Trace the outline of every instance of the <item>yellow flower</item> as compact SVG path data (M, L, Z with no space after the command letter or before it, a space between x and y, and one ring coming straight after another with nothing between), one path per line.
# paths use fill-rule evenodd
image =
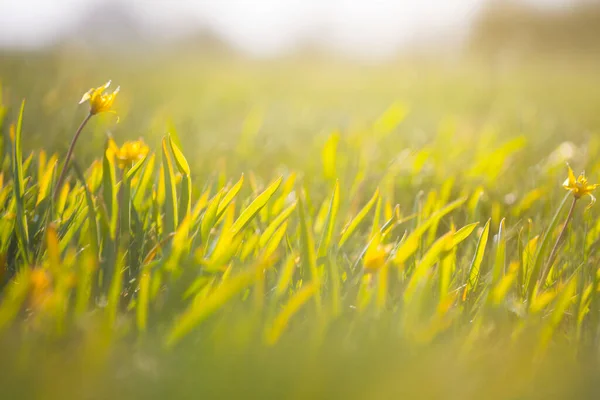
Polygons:
M589 184L587 179L583 173L579 175L576 179L573 171L569 165L567 165L568 169L568 178L564 181L563 186L568 191L572 192L575 199L578 199L588 194L591 198L591 201L587 208L589 208L595 203L596 199L591 192L599 186L598 184Z
M40 268L34 268L30 275L30 283L31 287L30 304L32 308L39 310L48 300L51 296L52 290L51 283L51 279L48 273L44 269Z
M90 107L90 114L93 115L103 112L110 112L115 113L111 108L118 93L121 87L117 87L113 93L107 94L103 94L104 90L110 86L111 82L112 81L108 81L105 85L97 88L93 88L84 94L79 104L89 101Z
M391 250L391 246L381 244L381 234L377 233L373 238L370 243L364 256L363 263L366 274L367 273L375 272L385 265L386 261L388 255Z
M111 138L109 141L109 150L113 152L120 168L128 167L148 154L149 148L142 139L135 141L126 141L120 149Z
M379 270L385 263L386 258L387 254L384 249L379 245L377 248L365 254L364 263L364 267L366 272L373 272Z

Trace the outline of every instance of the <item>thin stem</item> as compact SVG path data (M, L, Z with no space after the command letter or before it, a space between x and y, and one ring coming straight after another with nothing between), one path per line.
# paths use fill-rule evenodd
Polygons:
M66 174L71 157L76 143L83 129L93 114L90 112L82 122L76 132L72 140L66 156L66 158L58 180L54 190L53 196L53 200L56 200L61 187L66 177Z
M544 269L541 279L540 283L543 284L547 278L547 274L548 274L553 263L557 255L557 253L568 226L573 216L575 208L576 203L578 198L574 197L568 214L564 224L554 245Z

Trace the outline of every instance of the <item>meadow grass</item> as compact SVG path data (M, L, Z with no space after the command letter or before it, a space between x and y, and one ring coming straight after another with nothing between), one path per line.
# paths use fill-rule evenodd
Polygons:
M337 62L202 60L190 57L120 61L56 54L37 56L15 54L1 62L1 128L4 136L0 162L0 258L1 262L0 339L3 393L9 398L241 397L280 398L447 398L532 399L593 397L598 355L598 246L600 235L597 207L585 208L589 198L563 188L568 163L578 172L584 169L591 184L600 181L600 126L598 77L586 66L551 65L505 69L466 64L347 65ZM58 184L68 144L89 109L76 103L89 86L99 86L110 78L122 88L112 108L120 116L98 112L84 126L63 184Z

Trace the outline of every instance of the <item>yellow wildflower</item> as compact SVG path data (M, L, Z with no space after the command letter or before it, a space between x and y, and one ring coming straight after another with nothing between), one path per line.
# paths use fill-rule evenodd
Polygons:
M41 268L36 268L32 270L30 277L31 291L30 304L33 309L39 310L48 300L51 296L52 290L51 283L51 279L47 271Z
M386 260L387 254L384 249L380 245L372 251L366 253L364 260L364 267L367 272L375 272L384 265Z
M587 208L589 208L595 203L596 199L594 195L591 192L599 186L598 184L589 184L587 179L583 173L576 178L571 167L567 164L568 170L568 178L564 181L563 186L564 188L572 193L575 199L578 199L584 196L588 195L591 197L591 201Z
M127 141L119 148L111 138L109 141L109 150L113 152L120 168L130 167L134 163L138 161L148 154L149 148L142 139L135 141Z
M89 101L90 107L90 114L93 115L103 112L110 112L115 113L111 108L118 93L121 87L117 87L113 93L108 94L104 94L104 90L110 86L111 82L112 81L108 81L105 85L97 88L92 88L87 92L83 96L79 104Z
M383 245L381 242L381 234L379 233L374 236L365 253L363 261L364 268L366 273L374 272L378 271L381 267L385 265L387 257L391 249L391 245Z

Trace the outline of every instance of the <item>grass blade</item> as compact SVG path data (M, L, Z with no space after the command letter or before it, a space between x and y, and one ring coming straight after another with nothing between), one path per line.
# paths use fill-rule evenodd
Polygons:
M232 234L235 235L243 230L266 204L280 186L283 178L280 177L272 183L259 195L253 200L251 204L242 211L237 219L230 228Z
M329 209L325 221L325 227L323 230L320 241L317 253L317 258L325 257L330 247L331 239L332 239L339 207L340 200L339 199L339 181L336 181L331 199Z
M172 232L175 232L178 224L178 210L177 199L174 170L167 146L167 139L163 137L162 144L162 156L165 187L165 201L164 208L165 212L164 229L164 235L168 235Z
M479 280L480 274L480 270L488 240L491 219L488 219L479 237L474 256L468 271L468 276L464 292L463 290L462 300L465 301L468 294L472 292L477 285Z
M375 204L379 196L379 187L372 197L356 216L350 222L347 226L342 234L338 244L338 248L341 248L354 233L359 225L364 219Z
M13 145L13 158L12 163L14 187L14 191L16 202L16 218L17 236L20 243L20 250L27 262L31 261L30 249L29 232L26 214L25 200L24 196L25 192L25 188L22 157L22 129L25 101L23 100L20 110Z
M541 272L546 250L550 244L553 233L555 230L559 220L562 209L571 196L571 194L567 193L556 211L548 227L541 243L538 248L533 265L528 283L527 284L527 304L531 307L531 302L538 279Z

